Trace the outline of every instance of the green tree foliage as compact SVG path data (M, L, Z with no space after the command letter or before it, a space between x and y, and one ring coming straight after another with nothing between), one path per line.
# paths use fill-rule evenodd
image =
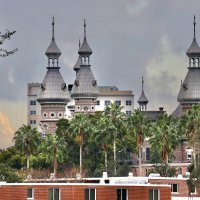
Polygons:
M63 167L69 167L76 166L79 162L79 146L75 140L74 139L70 134L68 130L70 125L70 121L67 119L60 119L57 123L56 135L64 137L65 141L68 145L67 147L68 155L68 156L64 158L65 160L65 166Z
M165 115L160 116L154 125L151 127L150 132L151 135L150 136L149 143L150 141L152 151L158 152L162 161L163 162L167 164L169 160L169 158L172 158L174 149L175 149L179 141L180 137L180 136L177 131L177 120L172 118L173 117L166 115L168 114L163 114Z
M188 110L181 116L180 121L179 127L179 131L182 135L186 137L188 142L189 142L189 146L193 149L193 160L195 168L196 166L196 150L194 149L199 149L200 137L200 104L197 104L192 107L192 108Z
M70 123L68 119L63 118L63 119L58 120L57 125L56 123L57 128L56 131L56 135L66 136L69 134L67 132L70 125Z
M102 115L95 125L95 131L94 138L97 143L97 145L100 145L104 152L105 158L105 169L107 172L108 168L108 156L107 158L109 147L110 149L110 144L113 142L114 138L114 134L116 131L116 129L114 125L111 120L112 119L107 117L109 116L103 115Z
M86 142L87 136L89 133L92 134L92 125L88 116L89 115L87 115L83 113L79 113L75 115L70 122L70 125L68 129L69 135L70 137L74 138L74 140L79 144L80 150L79 148L79 152L80 166L79 164L80 169L80 173L82 176L82 160L83 146Z
M0 183L1 181L3 182L12 183L19 182L17 183L22 182L23 182L23 178L19 176L16 172L16 170L12 169L8 166L4 164L0 164Z
M68 155L67 148L67 144L65 141L64 137L63 137L56 135L47 135L43 141L42 144L42 151L44 154L46 158L46 162L49 163L53 163L54 175L55 178L57 174L58 164L59 163L63 163L64 161L64 156L66 156Z
M115 103L111 103L110 105L106 107L104 112L106 116L108 116L111 120L116 130L114 133L113 145L113 149L114 167L114 175L116 175L117 171L117 165L116 167L117 162L116 153L117 151L116 142L118 139L123 137L122 133L123 133L122 128L124 124L125 120L125 116L123 112L122 113L123 106L118 105Z
M148 122L144 117L144 113L139 110L134 110L134 112L128 117L127 122L128 129L126 130L128 131L127 138L130 142L131 141L134 147L137 147L139 154L139 166L140 170L139 171L141 176L141 148L144 140L147 136L148 131L149 127L149 123Z
M162 164L157 164L153 165L151 171L150 169L149 174L152 173L156 173L160 174L161 177L175 177L177 175L178 171L175 167L171 167L171 166L165 163L160 163Z
M29 168L29 159L31 155L37 153L39 145L41 141L41 136L39 132L38 132L36 128L33 128L29 125L24 125L15 132L13 140L14 140L16 149L25 154L27 159L27 168Z
M5 40L10 40L11 36L14 34L15 34L16 31L11 31L7 30L3 35L0 31L0 46L4 44ZM12 50L7 50L4 48L0 48L0 57L5 57L15 53L17 50L17 48Z
M16 150L15 146L11 147L10 147L5 150L3 150L0 154L0 163L3 163L10 167L15 169L19 169L24 166L23 163L24 156Z

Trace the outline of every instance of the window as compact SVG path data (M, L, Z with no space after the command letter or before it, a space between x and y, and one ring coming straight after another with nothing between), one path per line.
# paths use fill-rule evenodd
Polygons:
M146 161L150 161L150 148L148 146L146 149Z
M47 113L45 111L43 114L44 119L45 118L47 117Z
M171 192L174 193L178 193L178 184L171 184Z
M27 193L27 199L29 200L33 200L34 198L34 189L32 188L28 188Z
M191 149L186 149L187 156L187 160L190 161L192 158L192 154L193 150Z
M109 106L110 104L110 100L105 100L105 106Z
M117 189L117 200L127 200L128 199L127 196L128 196L127 193L127 189Z
M126 105L132 105L132 101L130 100L126 100Z
M52 200L60 200L60 192L59 188L50 188L49 191L49 198L47 199Z
M193 184L191 188L190 189L190 193L193 194L197 194L196 188L194 184Z
M58 118L62 118L63 117L63 113L59 112L58 114Z
M160 193L158 189L150 189L149 192L149 200L160 200Z
M132 112L130 111L126 111L126 115L131 115Z
M100 105L100 101L98 99L96 102L96 105Z
M30 111L30 115L36 115L36 111Z
M36 105L36 100L31 100L30 103L30 105Z
M53 112L50 113L50 118L55 118L55 113Z
M30 120L30 124L36 124L36 120Z
M121 104L121 100L116 100L115 103L116 105L120 106Z
M96 198L96 189L92 188L88 188L90 189L85 189L85 200L95 200Z

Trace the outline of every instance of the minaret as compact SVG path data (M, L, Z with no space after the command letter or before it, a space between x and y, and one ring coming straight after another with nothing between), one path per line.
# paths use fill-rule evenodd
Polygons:
M75 100L75 112L95 113L93 112L95 112L96 98L97 98L99 94L99 90L97 85L97 81L95 79L90 67L91 67L90 62L90 55L92 54L92 50L88 44L87 42L86 35L86 23L84 19L84 37L83 42L80 47L78 53L80 58L80 65L79 63L80 68L77 73L71 93L71 97Z
M195 27L196 29L196 24L195 15L193 25L194 29L193 30L193 39L192 43L186 53L189 59L189 63L188 72L184 80L181 85L181 87L179 91L178 98L177 97L178 102L182 105L182 109L183 111L189 109L187 108L191 108L192 105L200 102L200 63L199 65L200 57L200 49L196 40L196 32Z
M40 122L41 129L43 134L49 133L50 134L55 134L56 128L56 124L58 120L64 117L65 112L65 108L70 99L68 90L66 84L63 79L59 70L60 69L59 64L59 58L61 54L61 52L57 45L55 41L54 32L54 18L53 16L52 27L52 39L50 44L45 53L48 59L48 65L46 74L41 85L41 89L37 100L40 103L41 107L41 114L42 118Z
M142 77L142 92L138 100L139 108L141 111L146 111L147 109L148 100L145 95L144 92L144 84L143 75Z

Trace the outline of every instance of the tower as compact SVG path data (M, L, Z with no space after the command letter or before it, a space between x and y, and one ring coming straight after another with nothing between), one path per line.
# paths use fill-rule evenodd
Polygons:
M62 118L64 117L65 109L66 106L69 101L69 95L68 90L66 84L63 79L59 70L60 69L59 64L59 58L61 54L61 52L57 45L55 41L54 32L54 18L53 16L52 27L52 39L50 44L45 53L48 59L48 65L46 74L40 86L40 92L37 99L41 106L41 118L40 125L43 134L49 133L50 134L55 134L56 126L57 121Z
M200 102L200 63L199 65L200 57L200 49L196 40L196 32L195 28L196 24L195 17L194 15L194 23L193 21L194 31L193 39L192 43L186 53L189 59L189 65L187 74L184 80L181 84L181 87L179 91L177 101L181 104L182 108L183 111L189 109L187 108L191 108L192 105Z
M139 108L141 111L146 111L147 109L148 100L144 93L144 84L143 75L142 78L142 92L138 100Z
M91 67L90 62L90 55L92 54L92 50L88 44L87 42L86 35L86 24L84 19L84 38L78 52L79 56L79 58L78 62L80 62L79 66L80 66L76 74L76 79L75 79L71 93L71 97L75 100L75 112L77 112L94 113L95 111L96 100L99 94L99 90L97 86L97 82L95 79L90 67Z

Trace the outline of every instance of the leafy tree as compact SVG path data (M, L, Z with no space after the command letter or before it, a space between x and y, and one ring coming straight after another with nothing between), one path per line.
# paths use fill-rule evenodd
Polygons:
M0 183L1 181L4 182L4 181L8 183L23 182L23 178L19 176L16 172L16 170L12 169L8 166L4 164L0 164Z
M23 167L23 161L24 157L23 156L20 152L16 150L15 146L11 147L10 147L5 150L3 150L0 154L0 163L3 163L12 168L17 169L21 169L19 168Z
M78 143L80 148L79 152L80 160L80 173L82 176L82 158L83 146L85 142L85 139L87 134L91 129L92 123L91 125L90 121L89 116L83 113L79 113L75 115L70 122L70 125L68 129L69 133L69 136L73 137L77 143Z
M194 167L196 167L196 153L195 148L199 145L200 139L200 104L197 104L192 107L192 108L188 110L181 116L179 126L179 133L186 137L189 143L189 144L193 150L193 157Z
M158 118L155 124L151 127L150 132L151 135L150 136L149 143L150 141L152 151L158 152L162 161L163 162L167 164L168 164L169 158L171 158L173 156L173 152L177 145L179 141L180 136L177 130L177 120L172 118L172 117L167 115L166 113Z
M108 169L108 165L107 158L108 150L110 146L110 144L113 142L114 136L115 131L116 133L116 129L111 120L111 119L104 115L102 115L100 119L99 119L95 125L95 140L102 148L104 152L105 158L105 168L106 172Z
M15 34L16 31L11 31L7 30L3 35L0 31L0 45L3 45L5 41L5 40L9 40L13 34ZM7 50L3 48L0 48L0 57L5 57L15 53L17 50L17 48L12 50Z
M37 153L39 144L40 144L41 140L41 136L39 132L38 132L36 128L33 128L29 125L23 125L22 127L17 130L14 134L14 136L13 141L14 139L16 149L25 154L27 159L27 168L29 168L29 161L30 155Z
M123 136L119 134L122 134L121 129L123 125L125 118L125 116L123 112L122 113L123 106L118 105L115 103L111 103L110 105L106 107L104 112L106 116L110 117L111 120L114 126L116 131L114 133L113 146L113 150L114 166L114 174L115 176L117 172L116 165L116 142L117 138L119 138Z
M46 162L49 163L53 162L53 166L54 176L55 178L57 176L58 162L61 163L64 161L64 154L66 157L67 153L67 144L64 139L65 138L57 135L50 135L48 134L45 138L42 143L42 148L43 152L46 157Z
M65 142L68 144L68 149L67 147L68 152L68 156L66 157L65 158L65 165L69 166L73 166L77 164L78 164L79 160L79 155L78 151L79 147L74 138L70 136L70 134L68 130L70 125L70 121L67 119L60 119L57 123L56 135L63 137L64 137Z
M161 177L175 177L177 174L177 169L174 167L172 167L166 163L160 163L162 164L157 164L153 165L150 171L149 170L149 174L152 173L156 173L160 174Z
M41 152L36 155L31 155L30 158L30 166L35 169L45 169L50 168L48 167L52 164L49 162L47 162L47 158L46 160L47 154L43 152ZM40 148L41 150L41 147Z
M63 119L58 120L57 124L55 125L57 126L56 133L58 135L64 135L62 136L67 135L67 131L70 125L70 123L68 119L63 118Z
M148 121L144 118L144 113L137 109L138 110L134 110L134 112L129 116L127 120L128 132L128 138L131 142L132 140L133 145L138 148L139 156L139 171L141 177L141 151L142 145L144 140L147 135L148 129L149 129L149 125Z

